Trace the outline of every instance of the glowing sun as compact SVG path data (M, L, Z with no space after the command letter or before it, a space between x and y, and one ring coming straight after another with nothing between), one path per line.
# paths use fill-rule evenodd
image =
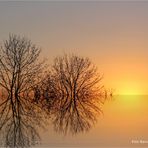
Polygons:
M119 93L121 95L139 95L143 94L141 85L138 84L134 82L135 83L131 82L124 82L120 88Z

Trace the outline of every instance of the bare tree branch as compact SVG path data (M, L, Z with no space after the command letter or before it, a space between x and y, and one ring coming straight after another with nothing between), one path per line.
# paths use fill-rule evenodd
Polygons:
M31 43L31 41L21 37L14 35L10 35L8 40L4 40L4 44L1 48L0 53L0 91L1 89L0 98L0 134L3 134L4 139L3 140L3 144L4 146L13 148L14 147L22 148L31 146L37 143L35 142L41 140L37 131L37 126L41 126L42 116L41 110L38 105L36 105L34 101L33 88L41 83L40 77L42 74L42 72L45 64L39 61L40 49Z
M102 113L101 106L107 98L105 97L105 93L104 88L101 84L102 77L97 71L97 69L88 58L85 58L73 55L65 55L60 57L55 58L54 62L52 66L51 72L48 74L43 86L43 94L47 93L47 95L43 97L43 100L48 100L44 104L46 108L50 113L53 121L54 127L56 131L65 133L70 132L73 134L80 132L88 131L97 120L97 116Z

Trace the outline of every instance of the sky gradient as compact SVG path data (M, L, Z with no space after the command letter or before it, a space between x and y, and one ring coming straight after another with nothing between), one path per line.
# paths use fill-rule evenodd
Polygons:
M100 73L104 75L103 84L108 88L112 88L115 90L115 94L130 95L138 95L136 96L116 96L116 101L108 102L104 107L104 115L101 116L97 125L87 134L81 134L75 137L70 136L65 137L55 133L50 125L48 131L43 131L42 135L43 143L47 146L80 146L84 147L101 146L137 146L131 144L131 140L141 139L148 140L147 129L148 129L147 108L148 101L147 96L137 96L148 94L148 2L0 2L0 43L2 43L4 39L8 39L9 33L19 34L17 35L25 36L30 39L42 49L42 57L48 58L47 59L50 64L55 56L65 53L74 53L85 57L86 56L90 58L97 66Z
M104 82L107 88L113 88L117 94L148 94L148 87L147 83L148 71L148 41L147 43L148 37L148 2L0 2L0 23L1 21L0 37L1 41L8 38L8 33L13 33L26 36L42 48L42 55L48 59L50 64L54 56L62 54L65 52L79 54L77 55L88 56L98 67L99 72L104 75Z

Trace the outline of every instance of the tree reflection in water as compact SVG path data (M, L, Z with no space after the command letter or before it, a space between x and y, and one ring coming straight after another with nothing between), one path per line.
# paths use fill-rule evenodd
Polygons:
M69 132L75 134L81 132L88 131L97 120L97 116L98 117L102 111L101 106L105 101L107 99L108 93L101 84L102 77L98 74L97 69L88 58L85 58L73 55L66 55L59 57L55 58L54 63L50 72L47 76L46 80L44 83L44 90L50 90L46 96L49 96L46 98L45 96L44 100L47 100L45 104L46 107L49 111L51 115L54 126L54 128L57 132L61 132L65 134Z

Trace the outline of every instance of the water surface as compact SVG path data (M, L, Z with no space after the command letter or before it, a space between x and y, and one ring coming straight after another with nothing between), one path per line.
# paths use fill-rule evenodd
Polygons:
M103 108L104 114L99 117L98 120L97 124L88 132L79 134L74 136L70 135L70 134L65 136L61 134L54 132L52 126L48 126L48 131L46 130L41 132L42 142L41 147L52 147L54 148L59 147L61 148L66 147L75 148L73 147L80 148L86 147L90 148L94 148L101 147L101 148L120 147L124 148L124 147L128 148L137 147L139 148L144 147L148 147L148 96L144 95L134 96L119 95L114 97L112 101L106 102L106 103Z

